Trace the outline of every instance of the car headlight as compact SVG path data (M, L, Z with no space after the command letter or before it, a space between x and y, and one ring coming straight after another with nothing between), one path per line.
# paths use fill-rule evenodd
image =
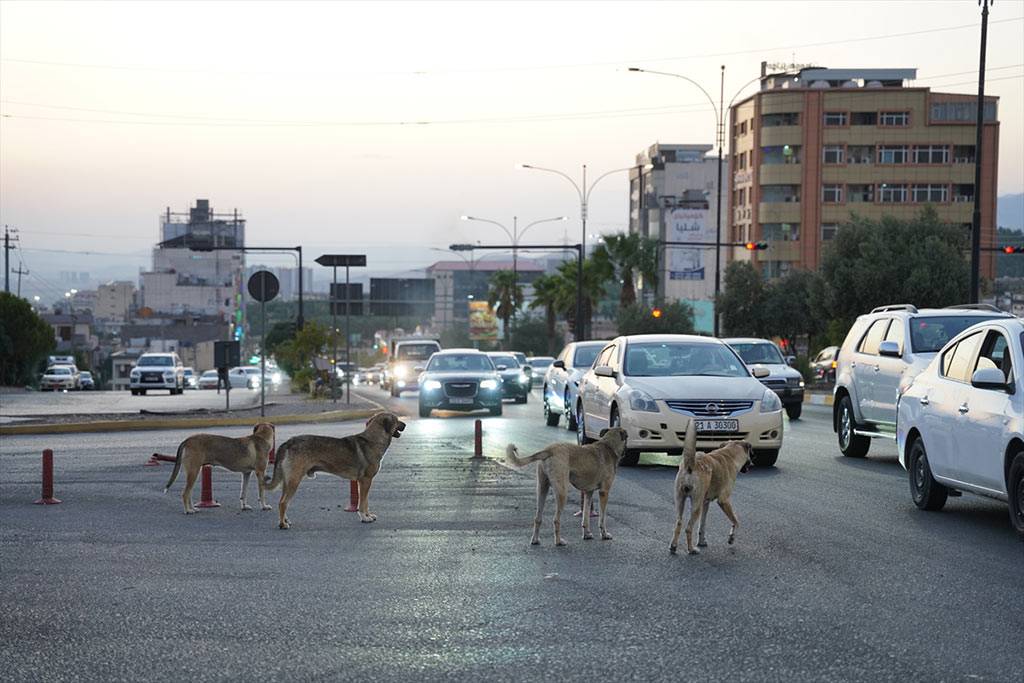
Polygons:
M173 371L164 371L163 375L165 379L173 379L174 375Z
M629 392L629 405L632 410L648 412L659 412L658 406L652 397L647 393L638 389L634 389Z
M494 379L485 379L480 382L480 388L486 390L494 390L498 388L499 384L498 380Z
M769 412L774 412L782 409L782 404L780 398L771 390L769 389L765 391L761 401L761 405L760 412L764 413Z
M442 383L437 380L429 379L424 382L422 386L425 391L435 391L441 389Z
M395 377L399 379L406 379L409 374L409 369L404 366L397 366L394 372Z
M519 383L525 383L529 382L529 376L524 372L523 372L519 374L518 379Z

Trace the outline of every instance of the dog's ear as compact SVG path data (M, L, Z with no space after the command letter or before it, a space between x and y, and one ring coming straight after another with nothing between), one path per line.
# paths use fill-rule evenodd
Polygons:
M609 429L605 428L606 429L602 429L599 433L599 438L602 438L608 433Z

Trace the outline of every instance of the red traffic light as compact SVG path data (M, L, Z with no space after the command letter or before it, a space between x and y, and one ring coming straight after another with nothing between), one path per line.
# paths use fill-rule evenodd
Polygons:
M1024 253L1024 247L1004 246L1002 249L1003 253L1008 254L1013 254Z
M656 319L661 317L662 315L662 311L660 308L654 307L651 312L651 316Z
M767 242L762 241L760 242L749 242L745 243L745 247L748 251L761 250L767 249Z

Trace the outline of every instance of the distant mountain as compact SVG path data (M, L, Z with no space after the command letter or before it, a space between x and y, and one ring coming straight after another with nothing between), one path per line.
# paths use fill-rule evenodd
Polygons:
M997 197L997 223L998 227L1006 228L1018 231L1024 231L1024 193L1005 195Z

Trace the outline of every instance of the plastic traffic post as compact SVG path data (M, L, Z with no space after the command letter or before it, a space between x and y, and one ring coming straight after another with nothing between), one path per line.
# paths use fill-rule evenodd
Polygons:
M474 448L474 453L473 458L482 458L482 421L476 418L475 423Z
M213 508L220 507L220 504L214 500L212 489L212 467L209 465L204 465L202 469L201 484L201 500L196 507L203 508Z
M49 505L60 504L62 501L54 497L53 492L53 453L51 449L45 449L42 454L42 494L40 499L34 501L34 504Z
M358 483L354 480L350 480L350 503L344 510L348 512L356 512L358 509L359 496L358 489Z

